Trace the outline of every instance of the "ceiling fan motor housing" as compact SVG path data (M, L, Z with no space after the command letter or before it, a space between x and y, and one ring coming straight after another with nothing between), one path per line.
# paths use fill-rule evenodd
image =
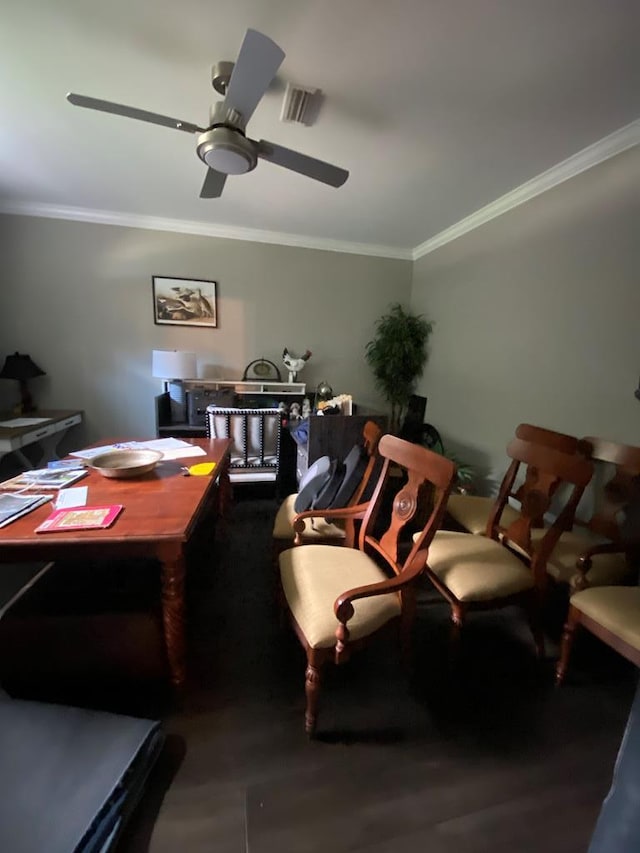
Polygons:
M245 138L243 134L235 129L223 126L218 126L206 131L197 137L197 154L209 167L224 174L242 174L253 170L258 162L254 144Z

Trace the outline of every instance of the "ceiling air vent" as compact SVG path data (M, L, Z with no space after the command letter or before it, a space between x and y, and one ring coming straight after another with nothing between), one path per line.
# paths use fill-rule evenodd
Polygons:
M303 87L287 83L280 117L280 121L298 123L308 125L312 124L317 110L316 98L318 91L316 88Z

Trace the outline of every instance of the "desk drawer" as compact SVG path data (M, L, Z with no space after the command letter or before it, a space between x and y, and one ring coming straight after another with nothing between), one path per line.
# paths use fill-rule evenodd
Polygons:
M59 423L53 424L45 424L30 431L21 437L21 446L25 446L36 442L57 432L59 428Z
M45 423L20 436L19 446L24 447L37 442L54 434L65 431L71 427L81 422L82 418L81 414L77 413L60 421L56 421L52 423Z
M70 416L57 424L57 430L61 430L70 428L72 426L79 424L82 420L82 416L78 413Z

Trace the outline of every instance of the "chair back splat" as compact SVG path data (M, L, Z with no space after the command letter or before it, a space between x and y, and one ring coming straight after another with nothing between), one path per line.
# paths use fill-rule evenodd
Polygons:
M398 576L412 563L417 562L423 569L425 561L415 560L419 551L426 551L429 542L440 525L446 508L446 502L452 486L451 476L455 466L443 456L430 451L428 457L424 457L424 448L386 434L380 441L379 452L384 459L383 468L360 532L359 548L365 552L368 547L379 553ZM414 518L425 499L429 499L425 492L425 482L431 485L434 493L432 508L428 519L408 556L402 565L398 564L399 544L402 531ZM372 533L389 480L391 465L400 467L405 470L406 481L394 498L390 521L387 529L377 540Z
M488 523L491 538L506 545L511 544L532 555L531 567L537 588L543 588L546 582L546 562L563 531L571 527L579 501L593 474L593 465L585 456L567 453L517 438L511 441L507 448L507 455L513 460L505 477ZM553 496L561 482L573 487L556 518L535 549L532 545L531 531L550 509ZM519 491L521 506L520 514L506 526L501 526L498 522L513 486L520 465L527 465L527 476Z
M622 509L627 505L629 494L633 491L634 483L640 475L640 447L630 446L588 436L585 441L589 442L594 450L592 454L594 461L614 466L614 471L604 486L600 503L586 525L593 533L603 536L615 543L621 543L621 534L619 520Z

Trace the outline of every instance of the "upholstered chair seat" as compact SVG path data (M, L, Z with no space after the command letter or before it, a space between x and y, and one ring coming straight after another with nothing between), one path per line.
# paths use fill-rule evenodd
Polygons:
M530 568L496 540L460 532L438 531L435 535L429 550L428 564L431 571L458 600L464 602L480 602L516 595L534 588L534 580Z
M547 572L554 581L574 587L584 582L577 566L580 557L597 543L601 541L577 531L567 531L561 535L547 561ZM632 571L623 551L612 553L593 554L590 567L584 576L588 586L605 586L629 583L632 576ZM536 538L540 537L543 531L532 531L532 540L535 544Z
M561 685L566 675L576 633L579 628L586 629L638 667L640 667L640 588L636 586L604 586L584 589L571 596L568 617L564 627L560 657L556 667L556 684Z
M495 503L495 498L483 496L452 494L449 499L447 506L447 513L456 523L474 535L486 535L487 525ZM508 526L520 515L516 509L507 504L502 513L501 522L504 526Z
M280 557L282 587L292 616L304 634L311 649L335 647L337 625L333 607L335 601L345 589L345 578L352 587L366 586L384 581L388 576L360 550L343 548L335 550L330 561L322 560L325 546L311 544L285 551ZM392 619L400 616L401 606L398 592L361 599L354 602L354 615L349 622L350 640L356 641L376 631Z
M312 542L316 540L334 540L340 544L345 538L345 528L337 523L328 523L324 517L304 518L304 530L301 536L305 542ZM294 535L293 524L297 514L294 507L297 494L291 494L283 501L278 509L275 519L272 536L276 540L291 543Z
M609 586L600 588L590 588L574 594L571 599L571 605L578 610L585 616L597 622L604 628L640 652L640 587Z

